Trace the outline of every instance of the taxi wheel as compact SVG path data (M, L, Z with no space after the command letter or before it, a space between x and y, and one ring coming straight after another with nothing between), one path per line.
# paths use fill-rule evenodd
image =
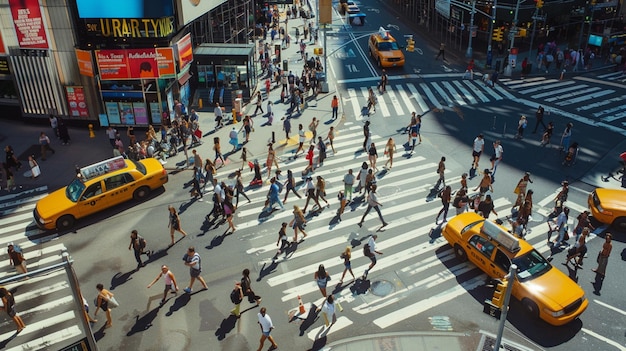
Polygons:
M56 226L58 230L66 230L72 227L73 227L74 223L75 223L75 219L73 216L69 215L65 215L61 217L56 221Z
M136 200L141 200L146 198L150 192L150 190L148 187L144 186L139 188L133 193L133 198Z
M529 315L530 316L535 319L539 317L539 311L537 306L534 302L529 299L526 298L522 300L522 304L524 308Z
M616 229L617 229L621 231L626 231L626 217L619 217L613 221L612 226Z
M467 255L465 251L460 245L456 244L454 246L454 253L458 260L462 262L468 261L467 260Z

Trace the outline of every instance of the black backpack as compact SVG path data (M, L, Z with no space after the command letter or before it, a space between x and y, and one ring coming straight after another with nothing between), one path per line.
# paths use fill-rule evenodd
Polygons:
M364 256L368 256L367 257L371 256L371 253L369 244L365 244L363 248L363 252Z
M234 289L231 291L230 298L232 303L237 304L241 303L242 300L241 295L239 289Z

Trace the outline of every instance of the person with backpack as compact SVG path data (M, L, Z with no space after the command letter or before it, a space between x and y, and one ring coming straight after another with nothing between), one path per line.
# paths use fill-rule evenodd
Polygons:
M15 308L15 300L13 294L4 287L0 287L0 298L2 302L3 307L2 307L13 320L17 327L17 333L21 332L26 326L20 316L16 313Z
M241 284L240 282L235 282L235 286L231 292L230 295L231 302L236 306L230 311L230 314L236 316L236 317L240 317L240 305L243 300L243 293L242 289Z
M364 256L368 257L371 262L369 266L365 271L362 277L362 281L366 279L368 274L375 265L376 265L377 261L376 254L380 255L384 254L380 251L376 251L376 241L378 236L375 234L369 237L368 243L364 246L363 251Z
M7 245L7 251L10 261L10 265L14 266L16 270L19 274L23 274L28 272L26 266L26 260L23 255L22 251L19 246L15 245L11 242Z
M176 294L178 290L178 285L175 278L174 274L170 271L167 265L162 265L161 270L157 276L146 288L150 288L162 277L164 277L165 285L164 291L163 293L163 297L160 303L160 307L164 305L166 301L168 293L170 291L174 294Z
M130 243L128 248L129 250L133 249L135 258L138 264L137 268L144 267L145 265L141 259L141 254L145 254L149 260L151 254L150 250L144 251L148 242L144 238L139 236L137 230L132 230L130 236Z
M192 288L195 281L197 279L199 280L204 290L208 289L206 282L200 274L202 270L201 265L201 259L199 255L195 250L195 246L189 246L187 253L183 257L184 264L190 268L190 277L191 277L189 285L184 290L185 293L189 294L192 292Z

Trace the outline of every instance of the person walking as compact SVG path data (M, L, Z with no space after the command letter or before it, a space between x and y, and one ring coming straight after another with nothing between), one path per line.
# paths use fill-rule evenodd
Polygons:
M256 301L256 306L259 306L262 299L261 297L255 294L251 287L250 270L246 268L242 272L242 277L240 281L241 286L243 293L248 299L249 303L255 303Z
M310 132L312 133L312 135L311 142L314 143L317 139L317 128L319 124L319 120L315 117L314 116L308 127Z
M515 136L516 139L523 139L523 135L524 131L527 126L527 121L526 116L522 115L519 120L518 123L517 133Z
M285 143L286 144L288 144L290 137L289 135L291 131L291 120L290 116L286 116L283 120L283 131L284 131L286 136Z
M164 288L162 300L160 302L160 306L163 306L165 303L169 292L176 294L178 290L178 285L176 281L175 276L169 269L167 265L162 265L159 273L153 281L147 285L147 288L151 288L161 277L164 277L165 286Z
M612 234L607 232L605 235L605 242L602 247L601 251L598 253L597 260L598 266L591 270L603 279L606 273L606 269L608 262L608 260L612 250Z
M376 254L380 255L384 254L380 251L376 250L376 241L379 236L375 234L371 235L367 243L364 247L364 256L368 257L372 261L362 276L362 280L366 279L368 274L377 263L377 259Z
M268 146L268 153L266 161L267 175L267 179L270 179L272 166L275 165L278 171L280 169L277 162L276 155L276 154L271 143L269 143Z
M336 323L337 319L335 309L334 297L331 293L326 299L321 308L321 311L324 318L326 328L327 327L328 328Z
M328 208L329 204L325 198L326 194L325 188L326 190L326 183L322 176L317 176L316 183L316 195L314 195L318 198L318 202L319 204L319 199L322 199L326 204Z
M411 142L411 149L410 154L414 153L415 147L418 143L418 138L421 145L420 125L421 126L417 121L417 119L408 127L409 138Z
M0 298L2 302L3 308L6 312L13 320L17 328L16 333L20 333L26 326L21 317L17 313L15 309L15 300L13 294L9 290L2 286L0 286Z
M367 162L363 162L356 179L360 182L357 186L357 187L359 194L364 190L362 189L366 189L366 185L368 170L368 166Z
M571 122L567 124L565 129L562 135L561 142L561 150L565 151L566 153L569 149L572 132L573 122L572 124Z
M233 220L233 216L235 212L236 208L235 207L232 203L232 196L227 196L224 202L224 206L223 207L225 216L229 226L227 230L228 232L228 229L233 230L229 233L233 235L236 229L234 225Z
M366 121L363 127L364 142L363 143L363 151L367 151L367 146L369 146L368 141L370 137L370 122L368 121Z
M376 166L376 162L378 157L377 150L375 145L376 144L372 142L369 147L368 152L368 157L370 164L370 168L374 170L374 172L378 172L378 170Z
M371 113L372 107L373 109L375 114L376 110L377 98L374 93L371 87L369 88L368 89L367 108L367 115L369 116Z
M472 149L472 155L473 159L472 168L477 169L478 169L479 165L479 161L480 157L484 150L484 137L482 133L481 133L474 139Z
M384 153L388 158L384 166L385 169L391 170L391 169L393 165L393 157L396 150L396 146L393 138L391 137L390 137L387 142L386 146L385 147ZM389 164L389 167L386 166Z
M254 130L253 125L254 123L252 119L249 115L246 115L243 120L242 123L242 128L240 128L239 132L244 131L245 141L246 144L247 142L248 144L251 133L255 131Z
M385 93L386 91L386 87L388 83L388 77L387 73L385 69L382 69L380 84L380 90L381 94Z
M290 244L286 232L288 224L287 222L282 222L281 227L281 228L278 233L278 239L276 245L276 246L280 246L273 258L273 260L276 260L278 256L283 252L286 259L287 255L287 251L285 251L289 248Z
M445 45L444 43L440 43L440 45L438 53L436 57L435 56L435 60L439 60L437 59L441 56L443 61L445 62L446 61L445 56Z
M463 75L462 79L466 79L466 75L467 77L469 74L470 80L473 80L474 70L474 59L470 59L466 70L464 74Z
M328 282L329 281L331 280L331 276L327 273L323 264L320 264L317 271L316 272L315 271L314 278L323 297L327 297L327 292L326 290Z
M223 109L218 102L216 105L214 109L215 119L216 124L215 129L216 131L224 126L223 119Z
M435 223L435 224L439 224L439 218L443 213L443 219L442 223L448 222L447 221L447 215L449 208L451 200L452 191L451 186L446 186L442 192L441 192L440 196L442 203L442 208L439 212L436 218Z
M480 182L479 185L472 191L480 190L480 196L482 196L488 191L494 192L493 191L492 182L492 178L491 178L489 169L485 169L483 173L483 177Z
M109 140L111 147L115 148L115 140L118 133L116 129L115 129L111 126L109 126L106 130L105 132Z
M456 215L466 212L469 201L469 199L466 193L466 188L462 188L457 191L453 201L452 202L453 207L455 207L456 211Z
M544 130L547 129L547 128L544 122L543 123L544 113L544 108L540 105L535 113L536 119L536 123L534 129L532 133L534 134L537 132L538 126L541 124L543 126Z
M46 161L46 152L51 150L52 154L55 154L55 150L50 146L50 140L47 135L43 132L41 132L39 137L39 141L41 152L41 154L42 160ZM115 147L115 144L113 144L113 147Z
M302 197L296 190L296 183L293 174L292 170L288 170L287 173L287 178L284 183L285 193L283 204L287 202L287 198L289 194L289 192L293 192L298 198L302 198Z
M355 179L352 169L349 169L347 174L343 176L345 177L343 178L344 188L344 194L348 199L348 201L352 201L352 196Z
M150 250L144 251L147 245L147 241L143 237L139 236L137 230L132 230L130 236L130 243L128 248L129 250L133 249L134 255L137 262L137 269L145 266L141 259L141 254L145 254L149 260L151 254Z
M111 307L113 307L113 304L109 305L114 296L115 295L108 290L104 288L103 284L99 283L95 286L98 291L98 295L96 299L96 309L94 313L94 318L98 312L101 308L105 313L107 321L104 328L110 328L112 325Z
M260 109L261 113L265 113L262 108L262 104L263 100L262 95L260 91L258 91L256 95L256 107L254 113L255 116Z
M568 231L568 222L569 208L565 207L559 214L556 219L556 226L555 228L558 232L558 236L556 240L552 243L554 247L559 247L563 245L565 239L565 235Z
M306 199L305 205L302 212L306 213L306 209L308 206L310 199L311 201L312 199L315 204L313 208L317 208L315 207L316 205L318 210L321 206L318 199L316 195L316 188L314 184L313 185L312 177L307 177L305 181L305 189L307 198Z
M334 95L332 100L331 101L331 105L332 113L331 118L333 119L337 119L338 117L338 113L339 101L337 96L335 95Z
M266 339L270 341L272 345L268 350L270 351L279 348L273 337L270 335L272 330L275 328L269 315L263 306L258 314L258 323L260 326L262 334L260 339L260 343L259 347L256 351L262 351L264 343Z
M379 207L383 205L378 202L378 197L376 193L377 185L373 184L367 199L368 206L359 223L358 224L361 228L365 219L365 218L372 208L377 212L380 219L382 223L382 227L389 225L384 220Z
M492 183L495 182L495 176L498 164L500 163L503 157L503 149L500 140L496 140L493 144L494 150L494 154L491 158L492 167L491 168L491 177Z
M236 182L235 186L236 194L236 201L235 206L237 207L238 206L239 196L240 194L244 196L248 201L248 203L252 203L250 199L246 194L244 190L245 188L242 179L241 171L240 170L236 170L235 172L236 176Z
M445 157L441 157L439 164L438 163L437 173L439 176L439 178L434 188L438 190L440 185L444 187L446 186L445 181L445 163L446 159Z
M26 260L21 250L12 243L14 242L10 242L7 247L7 251L9 258L9 265L15 267L17 273L24 274L28 272L26 264Z
M180 232L185 238L188 234L182 229L181 224L180 218L176 210L173 206L168 206L169 216L169 222L168 226L170 229L170 233L171 241L170 246L173 246L175 244L174 237L174 232L176 231Z
M330 145L334 155L337 153L335 149L334 148L333 142L335 137L335 133L334 126L329 127L329 131L325 140L329 141L329 145Z
M58 129L58 119L52 114L50 114L49 119L52 130L55 137L60 138L59 136Z
M36 161L34 157L34 155L30 155L29 154L28 159L29 166L31 170L31 179L34 179L40 176L41 175L41 171L40 167Z
M294 159L297 158L298 155L301 150L303 154L304 152L304 146L303 148L304 143L306 140L305 132L303 129L303 125L301 124L300 123L298 127L299 145L297 149L294 154Z
M236 316L237 318L240 317L240 306L244 296L243 293L240 282L235 282L235 285L230 295L231 301L234 305L234 307L230 312L230 314Z
M214 144L213 148L215 152L215 158L213 162L215 164L217 164L217 160L220 159L221 161L221 165L217 168L220 168L224 166L225 161L221 151L220 138L218 137L214 137Z
M190 283L183 291L188 294L192 293L192 288L194 283L196 279L199 280L203 287L203 290L207 290L208 286L203 278L200 274L202 272L201 259L200 255L195 251L195 246L190 246L187 252L183 258L184 264L189 267L190 279Z
M493 202L490 194L487 194L484 200L479 203L478 207L478 211L480 215L486 219L488 219L490 214L493 212L496 216L498 215L496 211L495 210L495 206Z
M239 148L238 133L235 127L232 127L231 131L229 133L229 145L230 143L233 147L233 149L231 150L231 154L232 153L236 152Z
M352 271L351 266L351 246L346 246L345 250L344 251L340 256L344 261L344 270L340 279L339 284L342 284L345 276L348 271L349 271L354 281L355 277Z
M302 232L303 236L303 240L309 235L304 231L304 226L307 222L303 212L297 205L293 205L293 214L294 216L289 225L294 229L294 236L293 241L294 243L298 242L298 231Z
M525 197L526 195L528 183L533 183L531 179L530 178L530 174L529 172L525 172L524 176L520 179L514 190L514 194L516 194L517 198L513 208L519 208L524 202Z

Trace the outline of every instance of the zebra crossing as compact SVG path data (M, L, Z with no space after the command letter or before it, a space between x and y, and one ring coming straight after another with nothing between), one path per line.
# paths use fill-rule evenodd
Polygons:
M535 77L523 79L500 79L501 83L508 88L541 104L548 105L546 111L550 110L550 106L572 112L589 119L594 123L600 125L616 125L621 128L626 127L626 106L623 102L626 77L621 71L599 75L595 78L581 76L566 80L561 80L542 77Z
M383 117L393 117L409 115L413 112L424 114L430 110L456 106L466 106L515 98L502 85L494 88L488 86L479 79L469 80L459 78L455 80L445 81L433 81L418 83L405 83L388 85L384 94L375 94L377 99L376 106L376 113L372 108L372 114L379 115ZM348 86L344 99L344 108L351 108L358 120L367 119L368 87L377 93L377 85L353 88Z
M13 279L18 274L13 266L4 263L0 268L0 284L13 293L16 301L16 310L27 326L17 338L13 338L15 327L13 321L9 318L0 319L0 339L6 350L41 349L58 349L66 346L74 340L78 341L84 337L86 332L80 321L82 310L82 301L77 302L72 293L71 282L65 270L60 268L19 280ZM56 238L56 234L49 235L37 228L34 222L32 212L38 200L47 195L48 191L46 186L0 196L0 225L2 232L0 239L0 247L6 248L9 243L13 243L14 247L21 251L26 259L26 265L29 272L45 268L63 261L63 253L67 250L63 244L55 244L52 240ZM3 263L8 261L6 251L1 253Z
M338 204L335 196L343 187L343 177L350 167L356 171L368 156L354 151L361 146L362 134L360 125L348 122L335 138L336 155L328 149L328 160L310 176L322 176L326 181L326 192L330 205L313 214L307 214L307 238L286 254L277 255L276 237L282 222L289 222L293 217L290 207L294 204L304 206L305 198L298 199L291 193L283 212L279 209L260 220L258 204L265 200L267 187L247 192L253 203L241 205L237 210L234 221L238 231L245 228L257 228L253 234L245 237L250 246L246 253L257 260L261 278L257 284L263 284L286 304L291 304L290 316L298 316L297 297L302 296L307 312L322 305L324 300L313 277L318 265L322 263L332 277L328 289L342 306L343 312L337 314L338 322L328 330L317 324L306 333L312 341L322 333L334 333L366 318L382 329L392 326L483 285L486 277L480 270L468 262L458 263L452 250L439 234L440 228L433 223L441 207L440 200L432 198L432 189L438 179L436 172L437 160L431 160L417 153L403 158L403 145L398 145L392 170L382 170L386 159L381 155L377 163L379 170L377 180L379 200L383 205L381 210L389 226L382 228L375 212L367 217L362 229L357 226L366 206L355 194L354 201L347 206L340 222L335 219ZM546 256L551 252L546 239L549 225L543 220L552 210L552 202L558 191L537 200L534 209L536 219L529 223L526 239ZM378 233L377 249L383 252L367 280L352 281L349 272L343 284L337 284L344 268L343 261L339 256L347 245L352 245L352 270L358 279L371 262L362 252L362 246L372 233ZM297 176L307 163L304 157L293 159L291 152L285 152L280 163L281 169L292 169L300 187L302 182ZM496 210L503 219L512 206L512 197L502 196L497 190L493 196ZM374 134L372 140L381 152L387 139ZM448 170L447 184L458 185L460 178ZM387 283L392 291L382 295L376 293L377 286ZM586 206L567 203L573 212L584 211ZM478 179L469 184L470 190L477 186ZM448 217L453 217L453 207Z

